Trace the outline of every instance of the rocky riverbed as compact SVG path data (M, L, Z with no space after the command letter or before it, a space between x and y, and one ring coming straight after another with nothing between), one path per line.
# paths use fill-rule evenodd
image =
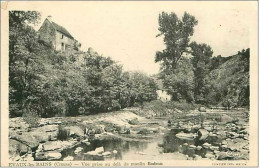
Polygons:
M96 160L147 159L194 160L210 159L227 160L249 160L249 155L248 112L244 110L240 111L209 111L205 112L191 111L187 113L178 112L164 116L153 115L152 117L146 118L142 116L139 109L130 109L116 112L78 117L68 117L42 118L39 122L37 128L32 128L21 118L11 118L9 124L9 149L10 159L16 161L51 160Z

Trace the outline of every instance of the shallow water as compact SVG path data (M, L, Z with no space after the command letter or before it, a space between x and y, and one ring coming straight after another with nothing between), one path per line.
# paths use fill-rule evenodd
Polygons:
M84 149L79 155L74 154L75 149L79 146L69 150L62 152L63 158L67 156L73 156L75 160L136 160L134 159L141 160L150 160L155 159L153 160L162 159L179 159L180 153L191 157L195 154L205 157L207 150L203 148L200 150L190 149L187 145L200 145L204 142L200 142L196 139L192 140L183 140L176 137L175 135L182 130L171 129L171 131L167 131L164 135L158 136L150 142L138 141L128 141L120 139L114 139L94 140L90 141L91 145L88 146L84 144L79 145ZM82 154L94 150L99 147L103 147L105 152L109 151L112 154L108 156L89 156ZM112 153L115 149L118 153ZM180 149L180 145L181 146L185 146Z
M141 153L147 149L148 148L150 148L151 143L147 142L137 141L127 141L119 139L106 139L104 140L95 140L91 141L91 145L87 146L88 145L83 144L72 149L65 151L62 152L63 157L69 156L73 156L75 161L76 160L120 160L125 159L123 160L131 159L132 154L137 154ZM82 154L94 150L99 147L103 147L105 152L111 152L111 155L105 157L103 156L98 156L92 157ZM77 147L83 147L83 151L79 154L77 156L74 152ZM118 153L113 153L114 150L118 151L116 152Z

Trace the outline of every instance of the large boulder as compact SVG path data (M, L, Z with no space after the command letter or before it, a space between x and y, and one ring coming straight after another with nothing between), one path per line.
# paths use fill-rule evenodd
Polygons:
M225 114L223 114L220 119L221 122L226 123L234 121L234 118Z
M17 129L26 130L31 126L25 122L22 118L12 118L14 119L10 119L9 126L9 128L13 128L15 131Z
M64 129L69 131L69 136L83 137L84 136L84 132L83 129L79 128L81 127L75 126L67 126L69 127L65 127Z
M138 119L136 117L135 119L129 120L129 122L128 123L132 125L138 125L139 123Z
M46 142L43 146L44 146L44 151L61 151L65 149L71 148L77 144L79 142L75 141L50 141Z
M35 158L38 160L57 160L61 159L62 156L60 152L38 152L35 154Z
M16 140L10 139L9 140L9 153L11 156L20 155L27 153L29 150L28 146Z
M28 132L23 132L23 133L19 135L20 134L14 134L16 133L9 134L9 138L15 140L16 140L28 146L33 149L36 148L37 148L38 144L39 146L39 141L35 136Z

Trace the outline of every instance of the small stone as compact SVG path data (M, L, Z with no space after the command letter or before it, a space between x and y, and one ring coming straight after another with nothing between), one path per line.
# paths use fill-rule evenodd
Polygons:
M206 142L206 144L205 142L202 146L205 148L208 148L212 145L210 144Z
M222 149L227 149L229 147L226 145L222 145L222 147L221 145Z
M117 154L117 150L113 150L113 154Z
M77 122L81 122L82 120L81 119L77 119Z
M194 145L190 145L189 148L194 149L197 147Z
M89 146L91 144L88 140L88 139L84 140L83 139L82 143L88 145Z
M197 150L201 150L203 148L201 146L197 146L196 149Z
M219 147L217 146L212 146L211 145L210 150L214 151L215 150L219 150Z
M63 122L60 121L55 121L53 124L59 125Z
M80 154L78 153L82 152L83 148L81 147L77 147L75 151L73 152L76 154Z
M73 161L74 159L74 157L72 156L68 156L64 158L63 161Z

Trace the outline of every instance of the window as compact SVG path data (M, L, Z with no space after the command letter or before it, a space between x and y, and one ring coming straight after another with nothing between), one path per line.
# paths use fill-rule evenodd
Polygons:
M64 43L61 43L61 50L64 50Z
M61 39L65 38L64 37L63 33L62 35L61 33Z

